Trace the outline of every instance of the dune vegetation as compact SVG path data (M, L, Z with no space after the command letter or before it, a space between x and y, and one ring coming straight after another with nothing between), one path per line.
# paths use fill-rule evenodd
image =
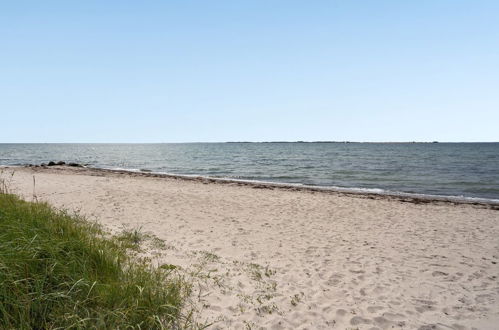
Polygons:
M137 329L176 329L188 327L189 319L181 310L191 287L170 267L153 268L146 259L131 257L125 241L104 233L99 226L86 220L80 216L57 210L45 203L24 201L17 196L8 193L3 185L0 189L0 329L54 329L58 328Z

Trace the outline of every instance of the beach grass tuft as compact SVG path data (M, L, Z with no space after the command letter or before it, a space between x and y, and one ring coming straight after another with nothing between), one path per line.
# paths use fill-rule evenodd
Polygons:
M138 228L130 229L126 229L114 237L116 241L120 243L125 249L140 250L140 245L148 236L142 232L142 228Z
M154 268L144 259L132 258L127 253L127 244L104 234L100 227L79 216L55 209L44 203L25 201L7 191L4 183L0 187L0 329L48 329L65 328L84 329L88 328L107 329L174 329L185 328L189 321L181 311L190 289L190 285L171 269ZM138 245L140 239L140 232L132 232L126 240Z

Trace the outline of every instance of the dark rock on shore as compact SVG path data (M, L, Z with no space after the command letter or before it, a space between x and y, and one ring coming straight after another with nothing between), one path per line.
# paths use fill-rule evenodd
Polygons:
M71 162L67 164L67 166L76 167L84 167L83 165L78 163Z
M40 165L34 164L27 164L24 166L29 167L37 167L56 166L65 166L63 165L74 167L85 167L86 165L81 164L72 162L68 163L67 163L63 161L56 161L58 162L52 161L47 162L49 163L41 163Z
M55 161L51 161L46 165L49 166L54 166L58 165L58 166L67 164L63 161L53 162Z

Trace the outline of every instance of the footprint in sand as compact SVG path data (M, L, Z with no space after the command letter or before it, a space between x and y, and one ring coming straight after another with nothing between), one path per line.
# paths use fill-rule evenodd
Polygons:
M375 317L374 320L375 324L379 326L384 329L393 327L395 323L382 316L378 317Z
M376 313L376 312L384 309L384 307L378 306L368 306L367 309L368 312L372 313Z
M336 315L339 317L342 317L346 315L348 312L344 309L339 309L336 311Z
M418 313L424 313L430 311L434 311L435 309L435 307L430 305L421 305L421 306L414 307Z
M432 276L436 277L439 276L446 276L450 274L440 271L434 271L433 273L432 271Z
M358 316L353 316L355 317L351 318L350 323L352 325L371 324L372 324L372 320Z

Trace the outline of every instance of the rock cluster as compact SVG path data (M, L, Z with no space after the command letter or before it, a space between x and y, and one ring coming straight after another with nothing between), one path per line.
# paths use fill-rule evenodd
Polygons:
M42 163L39 165L37 165L29 164L25 166L30 167L37 167L56 166L61 166L80 167L85 167L85 165L73 162L71 162L67 163L63 161L59 161L55 162L56 161L51 161L47 163Z

